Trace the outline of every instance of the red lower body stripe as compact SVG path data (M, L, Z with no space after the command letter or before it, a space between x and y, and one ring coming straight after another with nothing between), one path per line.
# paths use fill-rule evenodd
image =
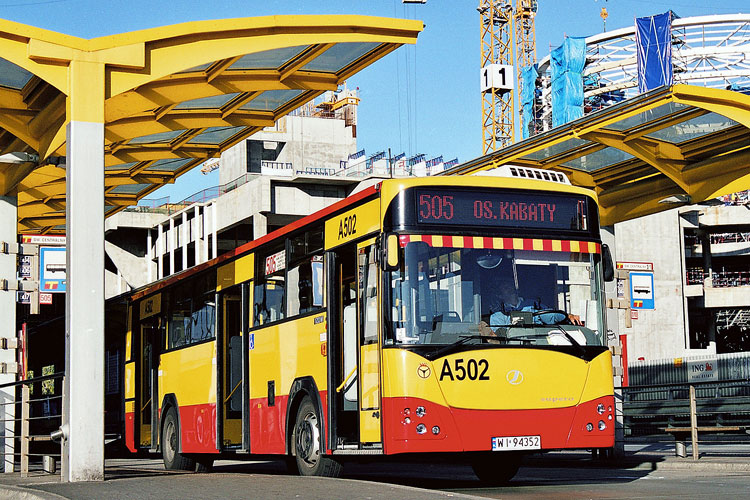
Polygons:
M527 410L471 410L447 407L416 398L387 398L382 401L385 418L384 445L386 453L481 451L491 450L492 438L504 436L541 436L541 449L563 449L611 447L614 443L614 397L608 396L574 406L562 408ZM416 409L421 406L425 409L423 417L416 416ZM604 406L604 413L599 415L597 408L600 403ZM424 424L424 432L420 434L417 428L419 424ZM599 421L604 422L605 430L599 430ZM587 424L591 424L592 430L587 430Z

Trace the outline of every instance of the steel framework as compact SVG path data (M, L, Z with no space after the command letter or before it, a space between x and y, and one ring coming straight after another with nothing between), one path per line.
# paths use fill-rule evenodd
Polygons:
M511 0L481 0L478 9L481 20L480 24L481 42L481 68L485 68L489 64L499 64L512 66L514 62L513 15ZM489 91L482 94L482 148L483 154L496 150L512 143L514 139L514 92L499 92Z
M750 91L750 14L731 14L693 17L675 19L672 23L674 82L712 88ZM587 52L584 75L584 115L592 113L638 94L635 29L631 26L586 38ZM535 128L539 133L551 128L550 60L549 55L540 61L538 87L542 95L542 111Z
M517 0L514 14L517 81L517 89L516 93L519 97L523 95L523 86L521 69L536 63L535 28L535 17L537 10L537 0ZM523 120L523 116L519 113L519 123L521 128L528 126ZM519 111L521 107L519 103Z

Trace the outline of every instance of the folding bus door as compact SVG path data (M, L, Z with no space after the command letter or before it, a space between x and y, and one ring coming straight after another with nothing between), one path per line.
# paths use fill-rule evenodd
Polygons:
M221 444L224 448L248 450L243 437L247 431L247 426L242 423L247 421L248 410L247 405L248 354L247 335L248 323L249 285L243 284L234 286L220 293L219 337L221 346L222 368L219 378L221 382L219 393L223 402L221 412Z
M381 443L380 378L380 347L378 331L378 271L376 257L376 246L373 238L359 244L357 249L358 259L358 298L357 303L358 315L359 384L359 413L360 443Z
M136 398L136 407L138 412L139 432L139 443L141 447L147 447L155 452L158 441L158 362L160 349L161 329L160 317L154 317L141 321L139 340L139 380Z

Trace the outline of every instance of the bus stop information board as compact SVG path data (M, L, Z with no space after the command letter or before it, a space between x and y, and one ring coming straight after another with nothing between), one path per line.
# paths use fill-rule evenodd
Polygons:
M654 299L654 276L653 272L630 272L630 287L631 309L649 309L653 310L655 308Z

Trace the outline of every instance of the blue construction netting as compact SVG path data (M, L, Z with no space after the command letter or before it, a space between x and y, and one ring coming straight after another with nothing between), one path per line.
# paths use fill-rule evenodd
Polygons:
M553 50L551 54L551 61L552 77L551 81L552 101L552 123L553 127L567 123L583 116L583 80L582 73L585 65L586 47L585 38L567 37L561 46Z
M671 29L673 13L669 11L658 15L636 19L636 37L638 84L639 94L663 86L671 86L673 82L672 49L672 40Z
M521 76L522 84L520 97L521 101L522 115L522 138L525 139L530 136L530 132L533 128L533 123L535 119L534 112L534 104L536 88L535 84L538 73L538 68L536 64L521 68Z

